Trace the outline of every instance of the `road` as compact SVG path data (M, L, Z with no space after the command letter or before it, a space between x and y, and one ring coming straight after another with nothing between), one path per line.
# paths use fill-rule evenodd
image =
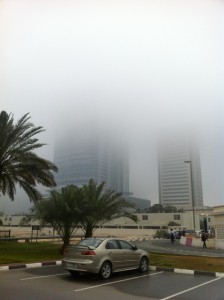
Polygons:
M82 275L78 278L74 278L60 266L47 267L5 271L0 272L0 281L1 299L10 300L45 300L59 300L63 299L67 300L71 299L78 300L95 300L104 299L111 300L118 299L127 300L142 299L153 300L157 299L164 300L172 299L185 300L224 300L224 289L223 291L224 278L219 278L207 276L195 276L175 273L150 271L143 275L135 271L124 273L114 274L110 280L106 281L102 281L95 275Z
M184 255L195 255L200 256L219 257L223 257L224 259L224 251L219 249L200 248L198 247L181 245L179 240L175 240L174 244L172 245L169 239L151 239L153 240L139 241L133 241L132 243L136 244L138 247L150 252L167 253L172 253Z

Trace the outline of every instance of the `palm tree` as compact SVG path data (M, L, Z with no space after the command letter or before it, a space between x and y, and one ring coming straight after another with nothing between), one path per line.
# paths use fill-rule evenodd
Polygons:
M62 238L63 243L62 250L63 252L64 247L70 244L70 240L74 232L78 227L81 213L80 208L82 205L83 196L82 195L82 189L77 187L73 185L69 185L59 190L55 190L51 191L49 199L42 199L36 203L34 207L33 212L34 219L40 220L42 225L49 224L58 231L59 234Z
M11 200L14 200L14 196L16 191L16 184L18 184L26 193L31 201L37 202L41 196L40 192L36 189L37 183L47 187L52 187L56 185L52 171L57 171L57 167L53 163L38 156L34 151L44 145L43 143L39 143L37 138L34 137L35 135L44 131L44 130L41 126L35 127L29 120L30 118L28 113L23 116L14 124L14 119L12 114L7 114L4 110L0 114L0 195L8 195Z
M116 193L110 190L105 190L104 186L106 186L104 182L98 185L96 183L93 179L90 179L87 185L83 185L82 191L83 195L82 213L81 220L81 225L86 237L91 237L94 231L99 226L100 226L106 222L120 217L126 217L131 219L136 222L138 221L138 217L134 214L135 210L135 206L122 197L122 193Z

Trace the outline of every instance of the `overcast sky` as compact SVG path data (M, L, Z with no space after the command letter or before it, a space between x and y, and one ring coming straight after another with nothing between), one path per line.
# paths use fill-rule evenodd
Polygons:
M88 120L94 116L115 127L121 124L125 126L131 138L130 189L136 196L152 200L152 204L158 203L158 188L157 161L155 155L155 140L158 132L170 126L179 127L183 126L192 128L197 132L200 143L203 187L205 205L214 205L223 204L224 186L224 103L223 99L224 93L224 2L220 0L103 0L78 1L74 0L0 0L0 38L1 42L0 53L1 110L13 113L16 120L29 111L34 125L42 125L47 131L39 136L40 140L49 144L38 153L49 159L53 159L54 141L58 128L66 128L77 118ZM0 199L0 210L22 211L29 200L18 197L13 204Z

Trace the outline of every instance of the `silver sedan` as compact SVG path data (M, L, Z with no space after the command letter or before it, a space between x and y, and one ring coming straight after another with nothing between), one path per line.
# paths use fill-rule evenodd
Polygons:
M89 238L81 240L77 245L67 247L64 252L64 257L62 261L62 266L69 271L72 275L76 275L82 272L85 272L99 274L102 279L109 279L112 273L130 270L137 269L141 272L146 272L148 269L150 257L149 258L149 253L143 250L139 249L135 246L129 242L125 240L117 238Z

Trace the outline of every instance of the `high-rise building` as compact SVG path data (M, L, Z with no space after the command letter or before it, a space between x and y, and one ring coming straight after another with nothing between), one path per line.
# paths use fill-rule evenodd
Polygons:
M129 160L127 148L125 149L120 141L109 138L99 130L94 130L94 128L86 127L84 128L77 128L68 134L57 140L55 147L54 162L58 167L59 170L55 177L58 187L62 187L69 184L73 184L79 186L81 186L88 183L89 179L94 179L99 184L105 181L105 188L110 189L116 192L126 193L129 192Z
M172 136L168 135L160 141L158 149L158 158L159 180L159 190L160 204L164 205L171 205L180 208L186 208L199 207L203 206L202 182L201 177L201 173L199 149L196 143L186 135Z
M132 193L129 194L131 195L126 195L125 198L131 203L135 205L139 213L140 212L144 212L150 208L151 206L151 202L150 200L137 197L134 197Z

